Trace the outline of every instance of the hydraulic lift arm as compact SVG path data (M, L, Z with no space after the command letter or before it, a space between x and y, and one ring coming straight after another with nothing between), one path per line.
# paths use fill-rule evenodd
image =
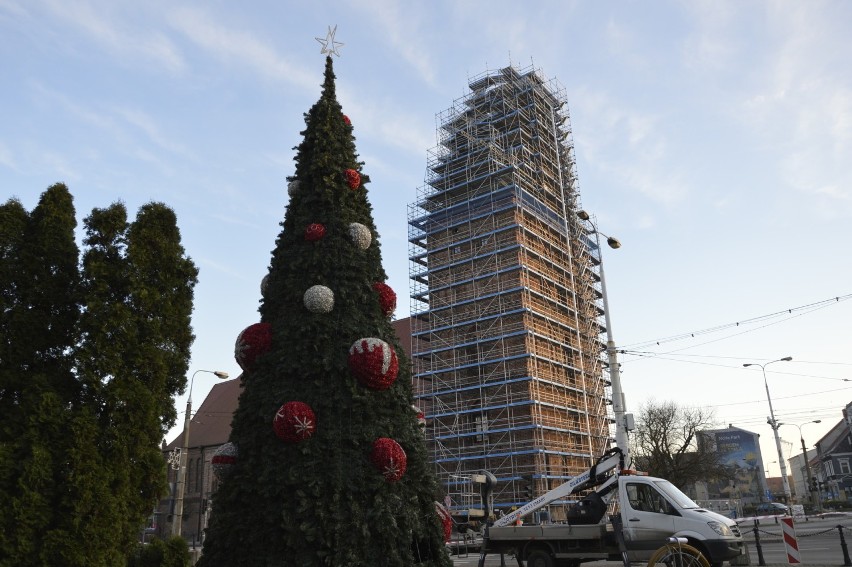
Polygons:
M617 481L618 473L624 466L622 450L618 448L613 448L606 452L590 469L522 506L516 510L497 520L493 525L497 527L510 525L518 519L547 505L556 500L564 498L572 494L591 487L597 487L599 493L608 492L607 488Z

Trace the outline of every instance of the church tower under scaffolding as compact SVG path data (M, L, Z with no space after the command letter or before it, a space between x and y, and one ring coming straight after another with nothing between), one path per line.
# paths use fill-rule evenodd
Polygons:
M504 509L524 503L584 471L610 446L609 383L603 374L604 325L597 240L578 217L579 193L570 123L564 90L555 80L545 80L538 70L509 67L477 76L469 82L470 92L438 116L438 146L429 152L425 185L418 189L417 201L409 206L412 350L416 403L425 414L427 443L441 484L456 511L462 512L478 501L478 491L470 480L484 469L496 475L495 506Z

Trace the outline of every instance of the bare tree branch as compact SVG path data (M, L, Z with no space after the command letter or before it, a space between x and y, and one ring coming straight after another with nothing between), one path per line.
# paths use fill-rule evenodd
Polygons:
M713 429L716 424L713 412L705 408L685 408L671 401L659 402L652 400L641 407L637 420L637 428L631 440L631 451L638 467L655 476L667 479L680 488L684 488L696 482L730 478L730 471L719 461L719 454L708 444L698 442L702 431Z

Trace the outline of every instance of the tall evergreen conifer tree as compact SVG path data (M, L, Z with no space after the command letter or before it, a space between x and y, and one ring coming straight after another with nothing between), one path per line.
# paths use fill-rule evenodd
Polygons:
M0 519L0 565L48 565L57 541L53 529L63 520L56 504L65 492L69 473L67 449L73 440L70 409L79 391L72 371L75 328L80 311L78 250L74 237L76 222L72 196L64 184L56 184L45 191L31 214L27 215L18 202L10 201L3 208L4 217L13 223L3 229L3 314L4 345L0 365L0 406L3 410L0 442Z
M82 276L79 269L79 251L74 239L75 213L69 190L61 183L47 189L31 214L15 199L0 207L0 472L0 567L52 566L75 567L107 566L123 567L145 521L166 487L166 467L158 444L176 418L172 397L185 387L192 335L190 320L197 270L182 248L175 213L160 202L144 205L130 224L123 204L95 210L85 220L86 234Z
M158 445L164 433L176 421L172 397L185 386L192 335L190 324L193 290L197 277L197 269L185 255L173 210L160 203L149 203L140 208L134 223L128 223L125 205L116 203L105 209L96 209L85 219L87 248L83 258L83 274L86 308L80 323L80 341L77 355L79 376L89 405L97 415L99 436L95 441L101 452L97 456L109 473L110 494L102 496L100 506L91 512L91 522L97 522L110 545L103 553L127 553L137 539L140 527L165 489L167 471Z
M222 470L201 562L206 567L230 565L313 567L450 566L434 502L437 490L412 402L409 366L389 320L396 300L392 290L385 285L379 244L364 184L367 180L356 153L352 128L336 98L332 60L327 57L321 98L307 113L302 143L297 148L295 175L290 180L290 199L262 293L261 322L246 329L238 338L237 358L244 370L240 402L232 424L231 441L236 448L236 459L229 472Z

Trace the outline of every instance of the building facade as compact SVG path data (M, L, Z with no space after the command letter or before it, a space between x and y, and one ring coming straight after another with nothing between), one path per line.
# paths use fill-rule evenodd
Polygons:
M200 406L196 410L190 421L188 447L181 534L189 543L190 547L200 547L206 525L211 495L215 493L217 481L212 472L211 462L215 451L229 439L232 416L237 407L240 391L240 378L215 384ZM173 533L175 519L174 515L176 488L179 474L178 461L185 436L181 432L168 444L164 443L162 450L170 464L168 471L169 494L161 500L155 515L156 534L160 537L167 537Z
M600 277L600 253L592 225L578 218L579 194L569 117L563 88L534 69L508 67L472 78L469 93L439 115L439 145L429 153L426 182L409 208L412 349L416 401L427 417L426 436L439 479L453 509L465 509L479 497L470 479L485 469L496 476L495 503L498 508L519 505L585 470L610 446L609 382L604 378L602 334L605 328Z
M819 497L822 501L844 501L852 499L852 404L847 404L842 410L842 419L815 444L818 462L812 470L817 486Z

